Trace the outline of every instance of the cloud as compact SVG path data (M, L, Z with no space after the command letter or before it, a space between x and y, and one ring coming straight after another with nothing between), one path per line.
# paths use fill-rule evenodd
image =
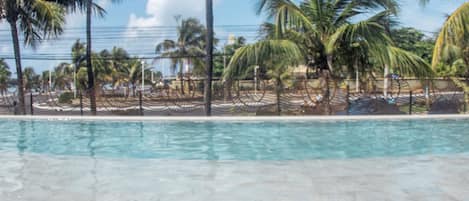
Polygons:
M172 26L176 25L175 16L181 16L185 18L190 17L194 17L199 19L204 23L205 15L205 0L148 0L146 5L145 12L145 16L139 16L133 12L129 17L128 28L125 35L135 37L145 28L157 26ZM220 0L215 0L214 4L217 5L222 1Z
M174 25L175 23L174 16L180 15L186 17L194 17L201 18L204 16L205 6L205 0L192 0L189 4L187 0L148 0L145 11L147 16L139 17L135 14L131 14L129 20L128 27L140 27L159 26Z

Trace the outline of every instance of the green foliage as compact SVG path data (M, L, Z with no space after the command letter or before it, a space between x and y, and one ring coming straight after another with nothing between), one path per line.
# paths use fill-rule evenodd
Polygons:
M9 67L6 62L2 59L0 59L0 93L5 93L7 90L8 86L8 82L9 82L11 78L11 73Z
M205 26L201 24L199 20L195 18L180 19L179 15L176 19L178 25L177 29L178 31L178 35L176 40L172 40L168 39L158 44L155 49L156 54L160 56L167 57L172 57L171 62L173 71L178 70L180 76L183 76L183 70L185 65L189 65L193 67L195 74L200 75L205 72L205 67L204 58L202 57L205 53L205 45L206 31ZM215 44L217 41L215 38Z
M58 101L59 103L64 104L71 104L74 98L74 93L70 92L67 92L63 93L59 96Z
M468 32L469 34L469 26L467 26L469 19L469 2L466 2L455 11L448 17L441 30L436 41L433 57L433 66L436 67L443 60L445 60L445 49L449 46L456 46L460 48L466 48L469 43ZM467 59L469 54L464 54L462 59ZM468 61L465 61L466 65L468 64Z
M32 67L26 67L24 70L23 75L24 85L25 89L26 89L30 91L34 91L40 88L40 75L36 74L36 73Z
M223 55L227 55L225 56L218 56L214 58L214 70L213 72L215 77L220 77L222 76L225 69L228 65L233 56L237 49L238 49L244 46L247 40L243 37L237 37L239 38L235 38L234 43L232 44L225 45L222 49L217 51L216 54Z
M403 27L405 28L394 29L391 31L391 35L394 42L395 46L407 51L411 52L424 59L428 63L432 63L432 57L435 41L433 38L426 37L424 33L414 28L408 27Z
M344 74L351 74L358 70L365 72L380 72L385 64L397 71L408 73L419 73L414 76L428 75L428 65L419 56L407 51L394 47L388 31L395 23L393 19L398 11L397 1L393 0L361 1L339 0L322 0L312 1L304 0L299 2L290 0L260 0L258 11L267 13L274 23L263 27L263 33L267 33L267 39L284 39L295 43L303 53L303 62L313 68L323 70L327 69L337 76Z

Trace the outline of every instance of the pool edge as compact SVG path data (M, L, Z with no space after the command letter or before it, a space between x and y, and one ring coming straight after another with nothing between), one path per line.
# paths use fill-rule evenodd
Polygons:
M130 117L126 116L24 116L4 115L0 115L0 120L101 120L124 121L280 121L278 120L286 121L290 120L292 121L305 120L313 121L356 120L401 120L424 119L469 119L468 113L463 115L378 115L356 116L228 116L211 116L213 117L193 116L188 117L182 116L173 116L169 117L159 116L150 117L140 116L134 116Z

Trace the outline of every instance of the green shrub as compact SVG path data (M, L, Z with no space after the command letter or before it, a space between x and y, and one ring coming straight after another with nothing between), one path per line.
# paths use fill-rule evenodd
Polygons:
M74 99L74 94L71 92L66 92L64 93L63 93L59 96L58 101L59 103L64 104L71 104L73 99Z

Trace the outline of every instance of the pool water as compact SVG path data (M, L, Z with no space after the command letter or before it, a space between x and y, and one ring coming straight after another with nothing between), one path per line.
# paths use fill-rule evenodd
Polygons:
M407 156L430 154L449 154L469 152L469 119L433 120L391 120L309 121L204 121L198 122L180 121L144 122L104 121L82 121L78 120L64 121L30 120L0 120L0 152L35 153L51 155L79 156L117 158L139 158L189 160L292 160L335 159Z

